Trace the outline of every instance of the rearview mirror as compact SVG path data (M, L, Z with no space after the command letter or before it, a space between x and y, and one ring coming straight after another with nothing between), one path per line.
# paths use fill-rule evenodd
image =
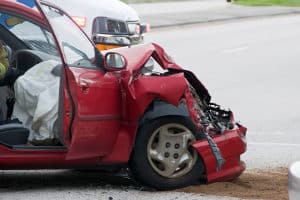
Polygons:
M112 53L107 53L105 57L105 60L104 65L105 63L105 68L109 71L116 71L121 70L125 68L127 63L126 59L121 55L117 53L111 52Z

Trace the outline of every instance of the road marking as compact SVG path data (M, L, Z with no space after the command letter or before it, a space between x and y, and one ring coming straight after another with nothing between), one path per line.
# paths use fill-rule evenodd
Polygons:
M289 146L300 147L300 144L285 143L263 143L253 142L249 142L246 144L252 145L256 145L271 146Z
M248 49L250 47L246 46L242 46L242 47L233 48L231 49L227 49L223 50L223 53L233 53L243 51Z

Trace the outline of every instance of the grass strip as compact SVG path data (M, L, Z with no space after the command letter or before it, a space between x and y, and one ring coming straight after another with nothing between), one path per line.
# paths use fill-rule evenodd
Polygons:
M300 6L300 0L235 0L234 2L237 4L242 5L259 6Z

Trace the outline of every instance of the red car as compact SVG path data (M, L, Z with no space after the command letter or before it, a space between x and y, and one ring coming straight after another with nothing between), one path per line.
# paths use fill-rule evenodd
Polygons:
M244 171L245 167L239 156L246 151L246 128L235 122L231 111L222 110L217 104L211 103L211 98L207 90L192 72L183 69L172 61L162 48L155 43L115 49L100 53L94 45L75 23L61 9L43 2L36 2L36 7L33 9L9 0L1 0L0 5L0 38L8 49L12 72L2 83L12 86L15 82L16 77L21 77L38 64L52 59L59 63L52 72L58 79L60 84L57 92L59 95L57 116L55 123L57 128L55 138L58 142L54 145L33 145L28 143L28 136L35 127L7 120L0 125L0 169L93 169L101 168L118 169L124 167L129 167L134 177L143 184L162 190L183 187L203 179L208 183L236 178ZM9 101L8 107L14 107L13 101ZM26 100L18 104L28 104Z

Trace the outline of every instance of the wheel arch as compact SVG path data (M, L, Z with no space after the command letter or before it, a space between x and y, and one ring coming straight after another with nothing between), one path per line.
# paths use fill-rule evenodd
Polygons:
M189 113L187 106L184 104L179 104L177 107L169 103L159 100L154 100L148 107L140 119L138 125L139 127L147 121L162 117L171 116L177 116L188 117L190 116Z
M135 147L136 139L139 133L139 128L141 128L143 124L158 118L171 117L177 116L179 117L186 118L190 119L190 113L189 113L187 105L183 103L181 103L177 106L175 106L167 102L163 101L159 99L155 99L148 107L144 113L139 121L134 141L134 145L133 145L131 150L130 159L134 148ZM201 153L197 153L203 164L204 170L205 177L206 175L207 171L205 162ZM200 139L204 139L203 133L199 133ZM191 119L191 123L194 127L194 124ZM197 130L196 126L195 128L195 132ZM207 182L206 177L205 179Z

